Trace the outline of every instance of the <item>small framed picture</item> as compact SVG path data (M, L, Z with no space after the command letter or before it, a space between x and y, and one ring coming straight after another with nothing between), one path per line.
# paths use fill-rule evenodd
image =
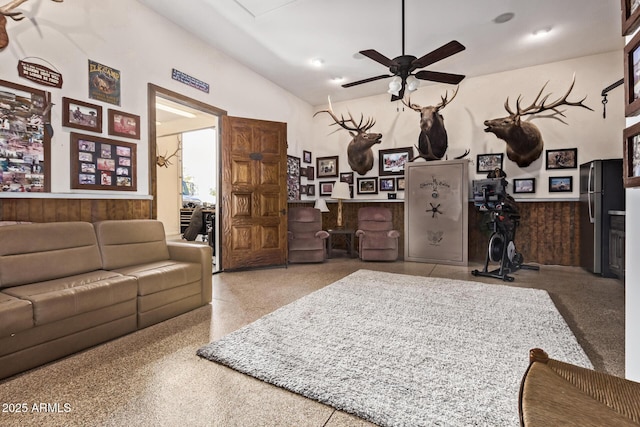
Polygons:
M402 177L397 177L396 180L396 185L397 191L404 191L405 189L405 178L404 176Z
M395 191L396 187L396 185L395 187L396 181L394 177L388 178L380 177L379 180L379 185L380 191Z
M577 168L577 148L571 148L573 149L568 149L546 150L546 169L573 169Z
M488 173L498 168L502 170L503 164L503 153L497 153L495 154L481 154L477 155L477 160L476 167L477 173Z
M100 133L102 132L102 108L101 106L64 97L62 98L63 104L63 126Z
M640 32L638 32L624 48L624 67L625 109L625 117L631 117L640 114Z
M352 172L347 172L343 173L340 173L340 182L345 182L351 185L354 183L354 173Z
M573 192L573 176L563 176L561 177L549 177L549 192Z
M335 181L325 181L319 183L319 195L322 196L330 196L333 190L333 188Z
M535 193L535 178L526 178L522 179L513 179L513 193Z
M625 188L637 187L640 186L640 123L637 123L624 130L623 159L623 176Z
M411 160L413 153L412 146L403 148L379 150L379 176L394 175L404 175L405 165L407 163Z
M306 176L307 180L312 181L315 179L315 168L312 166L308 166L306 169Z
M622 0L622 35L625 36L633 34L640 25L640 0Z
M316 160L317 174L318 178L331 177L338 177L338 172L339 168L338 166L339 156L331 156L329 157L318 157Z
M357 194L378 194L377 184L378 180L374 177L375 178L357 178Z
M307 193L307 185L300 185L300 195L306 195Z
M309 196L315 196L315 184L308 184L306 188L306 194Z
M108 131L109 135L136 139L140 139L140 116L110 109L108 111Z
M312 163L312 153L309 151L303 150L303 163Z

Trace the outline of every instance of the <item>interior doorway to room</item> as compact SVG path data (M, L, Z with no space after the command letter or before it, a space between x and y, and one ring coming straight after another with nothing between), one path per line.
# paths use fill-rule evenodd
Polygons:
M151 168L150 179L150 186L155 202L153 208L153 217L163 222L168 240L180 240L196 205L203 206L203 232L197 236L197 240L205 241L212 246L214 254L214 272L220 270L220 263L216 261L216 255L220 254L219 215L216 215L217 199L220 192L220 117L226 114L224 111L150 84L149 88L150 150L150 159L156 166Z

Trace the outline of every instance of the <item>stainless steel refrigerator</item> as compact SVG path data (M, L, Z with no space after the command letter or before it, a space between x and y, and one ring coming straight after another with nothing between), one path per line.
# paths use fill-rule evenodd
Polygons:
M625 210L625 195L623 183L623 164L622 159L607 159L605 160L596 160L580 165L580 256L581 266L591 272L607 277L615 277L609 268L609 240L610 220L608 212L612 210Z

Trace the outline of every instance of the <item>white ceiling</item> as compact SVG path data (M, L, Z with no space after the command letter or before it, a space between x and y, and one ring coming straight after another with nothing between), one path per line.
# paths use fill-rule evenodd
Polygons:
M359 54L360 50L374 49L391 59L402 54L401 0L138 0L183 28L314 106L325 104L329 94L334 102L386 93L389 78L349 88L341 88L341 84L388 73L384 66ZM419 57L454 39L466 46L466 50L425 68L432 71L457 73L472 77L582 56L618 50L622 53L624 39L621 35L621 0L405 0L405 53ZM511 21L501 24L492 22L497 16L508 12L516 14ZM544 28L552 28L546 37L535 39L531 33ZM206 81L214 86L225 83L215 81L215 69ZM313 58L321 58L325 63L319 68L310 64ZM331 82L334 77L345 78L341 83Z

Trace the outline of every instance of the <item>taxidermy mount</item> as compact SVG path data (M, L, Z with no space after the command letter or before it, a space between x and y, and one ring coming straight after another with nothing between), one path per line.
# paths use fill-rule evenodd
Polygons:
M28 0L14 0L0 7L0 50L4 49L9 43L9 39L8 34L6 28L7 21L6 17L9 17L15 21L19 21L25 18L25 15L21 12L13 12L13 10ZM57 2L63 2L63 0L51 0Z

